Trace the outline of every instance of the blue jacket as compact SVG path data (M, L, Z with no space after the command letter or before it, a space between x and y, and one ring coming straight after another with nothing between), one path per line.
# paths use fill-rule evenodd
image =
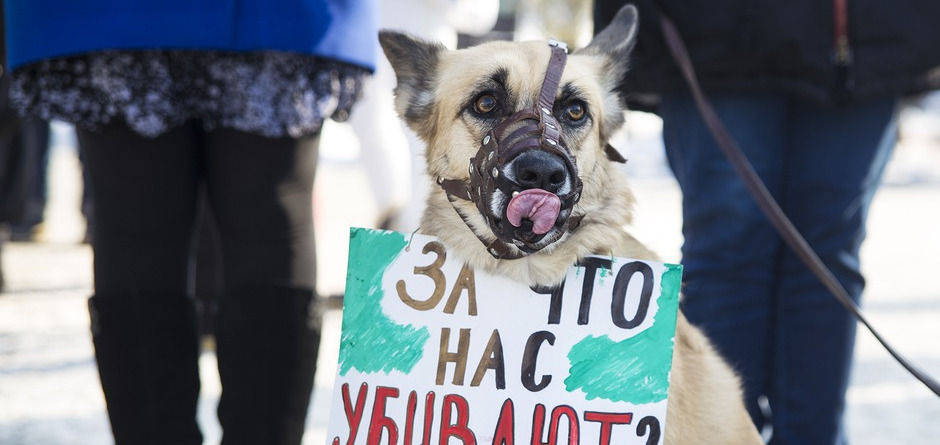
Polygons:
M107 49L190 49L232 51L275 50L296 52L332 58L373 69L377 50L377 1L372 0L25 0L5 0L8 66L12 68L44 59Z

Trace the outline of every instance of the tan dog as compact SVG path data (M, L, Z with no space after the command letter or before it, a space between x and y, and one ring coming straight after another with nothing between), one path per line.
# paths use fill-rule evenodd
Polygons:
M381 44L397 74L396 107L406 122L427 144L427 172L442 186L433 188L420 231L439 237L450 250L477 269L500 274L531 286L548 287L560 284L569 268L586 255L597 254L656 260L657 256L625 230L631 221L634 198L619 167L613 161L620 157L607 146L608 139L623 123L624 107L616 91L636 36L636 9L628 5L587 47L567 57L543 42L493 42L455 52L390 30L380 33ZM713 349L707 339L680 314L678 319L665 444L758 444L762 442L743 405L738 378Z

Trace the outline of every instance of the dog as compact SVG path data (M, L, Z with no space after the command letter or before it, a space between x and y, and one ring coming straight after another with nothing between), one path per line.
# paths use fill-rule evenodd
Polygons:
M421 232L435 236L471 266L539 288L559 286L569 268L587 255L607 255L656 260L658 256L628 232L635 199L617 162L624 159L606 143L624 121L624 102L617 90L636 38L637 10L628 4L590 44L568 56L561 45L542 42L491 42L460 50L447 50L443 46L387 29L380 32L379 41L396 74L395 107L408 126L426 143L427 173L435 180L421 224ZM679 312L665 435L665 444L763 444L745 408L739 379L698 329L691 325Z

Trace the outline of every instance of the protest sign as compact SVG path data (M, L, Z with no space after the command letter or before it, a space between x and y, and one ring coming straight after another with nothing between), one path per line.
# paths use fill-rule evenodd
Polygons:
M555 289L532 289L524 284L468 268L434 237L352 228L339 360L327 438L333 445L374 444L430 445L471 444L662 444L682 266L626 258L590 257L570 269L563 285Z

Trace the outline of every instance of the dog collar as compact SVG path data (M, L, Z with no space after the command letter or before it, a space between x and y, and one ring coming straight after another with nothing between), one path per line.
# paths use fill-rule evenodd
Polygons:
M498 190L509 196L522 188L501 174L500 168L526 150L541 150L557 156L563 160L574 185L565 195L558 195L563 209L555 225L564 230L556 230L548 245L559 239L567 232L573 231L580 225L583 215L572 215L574 206L581 197L582 184L577 172L576 162L560 131L560 126L553 114L554 99L567 58L567 48L562 42L550 41L551 55L540 93L538 103L535 107L521 110L510 116L486 134L476 155L469 162L469 182L452 179L438 178L437 182L444 190L457 213L484 245L489 253L498 259L516 259L526 256L539 250L513 238L509 231L498 230L495 223L506 216L493 214L488 204L493 193ZM468 217L454 205L457 199L474 202L478 210L496 235L495 239L489 240L471 227Z

